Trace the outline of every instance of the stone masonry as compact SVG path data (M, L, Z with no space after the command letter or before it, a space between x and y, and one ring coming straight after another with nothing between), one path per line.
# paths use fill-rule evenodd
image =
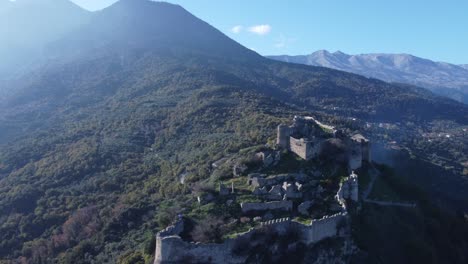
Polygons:
M346 137L341 130L337 130L333 127L325 125L316 120L312 117L295 116L293 120L293 124L289 126L282 124L277 127L277 145L294 153L305 160L309 160L318 157L324 149L324 144L327 138L331 136L342 140L346 143L347 151L348 166L350 170L356 170L362 166L363 161L371 162L370 141L361 134L357 134L351 137Z
M228 239L221 244L215 244L211 243L207 244L188 242L182 240L179 235L183 229L177 228L177 232L171 232L161 231L156 236L156 247L154 264L196 263L222 263L233 264L244 263L246 256L237 255L232 251L237 243L247 243L256 231L254 228L249 231L240 235L233 239ZM339 235L339 229L347 220L347 213L340 213L334 215L312 220L310 224L303 224L292 221L288 218L279 219L263 222L260 226L269 228L270 232L284 233L289 228L295 228L301 234L300 241L308 245L319 241L325 238L331 237ZM181 221L175 224L183 227L183 222Z

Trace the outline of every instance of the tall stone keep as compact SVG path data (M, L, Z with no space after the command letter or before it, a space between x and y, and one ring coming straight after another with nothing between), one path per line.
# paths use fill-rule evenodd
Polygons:
M288 125L280 124L277 129L277 145L278 145L286 149L289 149L289 145L290 141L291 130Z

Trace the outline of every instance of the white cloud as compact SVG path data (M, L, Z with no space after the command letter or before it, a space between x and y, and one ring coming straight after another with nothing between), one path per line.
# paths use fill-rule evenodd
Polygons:
M249 27L248 30L249 32L260 35L265 35L271 32L271 26L267 24L262 24L264 25L257 25Z
M239 25L237 25L233 27L232 26L231 31L235 34L237 34L241 32L243 28L243 26Z

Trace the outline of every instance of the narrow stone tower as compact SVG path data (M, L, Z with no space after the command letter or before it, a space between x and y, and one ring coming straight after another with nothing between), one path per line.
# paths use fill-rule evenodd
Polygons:
M281 148L289 149L289 141L290 133L291 135L290 129L287 125L281 124L280 124L277 129L277 145L283 147Z

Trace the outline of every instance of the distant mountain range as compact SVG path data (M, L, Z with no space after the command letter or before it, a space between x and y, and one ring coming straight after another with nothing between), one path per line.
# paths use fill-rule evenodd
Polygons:
M339 51L332 53L325 50L321 50L308 55L290 56L286 55L276 56L268 56L269 58L282 61L309 65L326 67L354 73L390 82L403 83L420 86L428 89L437 94L451 98L461 102L468 103L468 65L456 65L443 62L436 62L407 54L371 54L349 55Z

